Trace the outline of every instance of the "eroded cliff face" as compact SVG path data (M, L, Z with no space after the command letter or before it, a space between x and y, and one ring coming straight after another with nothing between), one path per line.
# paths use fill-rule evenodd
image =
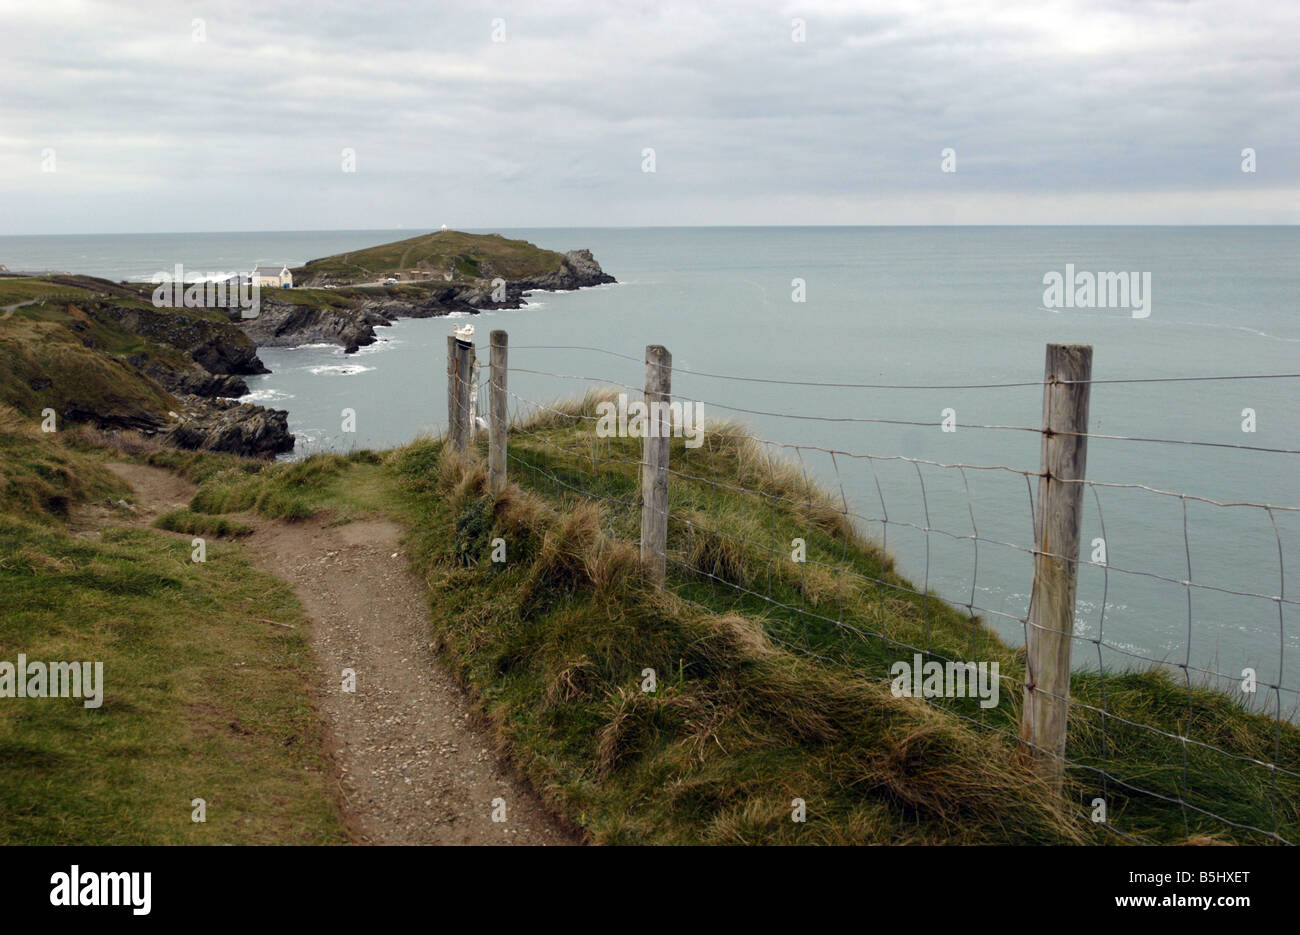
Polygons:
M155 343L175 349L212 374L249 375L269 372L258 357L256 343L238 328L212 314L183 308L145 308L135 305L115 304L111 300L95 304L94 314L113 319L126 329Z
M256 457L270 457L293 449L294 439L287 426L287 412L235 401L249 391L241 375L269 373L257 354L257 344L221 312L170 308L142 308L133 304L117 304L107 297L87 311L95 319L112 322L150 342L154 346L127 356L123 362L175 398L175 405L153 411L130 427L180 448L211 450ZM122 424L115 413L78 412L79 421L93 421L103 427Z
M241 376L211 372L198 364L187 360L163 361L140 354L127 357L127 362L173 395L191 395L209 398L236 398L246 395L249 391L247 384Z

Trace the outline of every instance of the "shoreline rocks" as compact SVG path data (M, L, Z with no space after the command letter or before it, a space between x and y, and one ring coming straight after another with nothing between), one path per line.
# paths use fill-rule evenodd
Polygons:
M207 450L265 458L293 450L296 438L289 432L287 410L277 410L229 399L212 399L195 396L182 397L182 410L177 413L178 419L155 435L158 439L182 448Z
M389 324L388 319L364 307L342 309L325 306L308 306L276 301L273 297L262 296L258 318L242 319L238 322L241 331L258 347L288 347L319 343L340 344L350 353L375 341L373 328L375 324Z
M249 390L247 383L240 376L214 373L194 363L167 365L160 361L140 354L126 358L129 363L170 393L177 395L190 395L211 398L238 398L248 394Z

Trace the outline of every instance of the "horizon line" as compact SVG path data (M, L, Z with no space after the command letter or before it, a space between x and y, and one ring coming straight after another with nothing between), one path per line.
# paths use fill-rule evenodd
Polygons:
M1116 228L1163 228L1186 229L1211 228L1300 228L1300 222L1292 223L1208 223L1186 224L1156 223L1133 224L1117 223L1000 224L694 224L672 225L592 225L588 224L447 228L448 231L472 232L510 230L688 230L773 229L952 229ZM413 237L423 233L437 234L442 227L399 227L344 228L302 228L143 231L111 231L43 233L0 233L0 238L39 237L157 236L211 234L293 234L413 231Z

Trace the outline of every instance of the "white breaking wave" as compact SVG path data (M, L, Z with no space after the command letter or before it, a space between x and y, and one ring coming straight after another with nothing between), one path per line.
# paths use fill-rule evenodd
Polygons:
M353 375L373 370L376 368L353 364L351 365L324 365L306 368L312 375L322 375L326 374L337 375Z
M292 399L296 398L294 394L290 394L274 389L261 389L251 391L247 394L239 398L238 402L245 403L259 403L273 401Z
M1220 329L1241 332L1254 336L1289 343L1300 343L1300 337L1289 337L1269 333L1249 326L1218 322L1203 322L1164 318L1156 322L1153 315L1152 324ZM1064 311L1095 318L1112 319L1123 321L1128 317L1114 314L1116 310L1066 309L1040 306L1039 311L1044 311L1059 315ZM1120 308L1120 312L1126 311Z
M394 345L406 343L397 339L385 339L377 339L373 344L359 348L352 356L360 356L377 353L381 351L385 350Z
M1271 334L1248 326L1209 322L1197 322L1172 320L1168 323L1180 325L1240 331L1251 335L1289 343L1300 343L1300 338L1283 336Z

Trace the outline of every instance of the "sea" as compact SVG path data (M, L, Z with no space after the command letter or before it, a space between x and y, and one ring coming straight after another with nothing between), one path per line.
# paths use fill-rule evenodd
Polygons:
M1054 341L1094 347L1089 432L1088 444L1080 574L1073 662L1077 668L1168 665L1179 679L1238 692L1254 677L1258 689L1241 697L1262 710L1293 718L1300 696L1300 337L1300 227L995 227L550 228L498 230L554 250L589 248L618 283L566 293L534 293L524 308L473 316L482 357L492 328L509 331L511 374L512 409L522 413L597 385L641 387L645 345L662 343L673 354L673 394L700 403L707 419L737 420L841 497L864 531L884 542L910 580L981 617L1011 643L1022 644L1032 576L1034 473L1040 462L1045 347ZM271 374L249 378L250 400L288 411L299 457L318 451L398 445L445 428L445 335L463 319L398 320L375 344L349 356L331 345L260 350ZM416 235L403 230L0 237L0 261L11 269L60 270L135 281L183 264L188 273L247 270L255 263L291 264ZM1131 272L1149 285L1144 308L1063 305L1046 294L1052 275ZM355 411L355 432L343 432L344 409ZM706 464L708 442L690 456Z

